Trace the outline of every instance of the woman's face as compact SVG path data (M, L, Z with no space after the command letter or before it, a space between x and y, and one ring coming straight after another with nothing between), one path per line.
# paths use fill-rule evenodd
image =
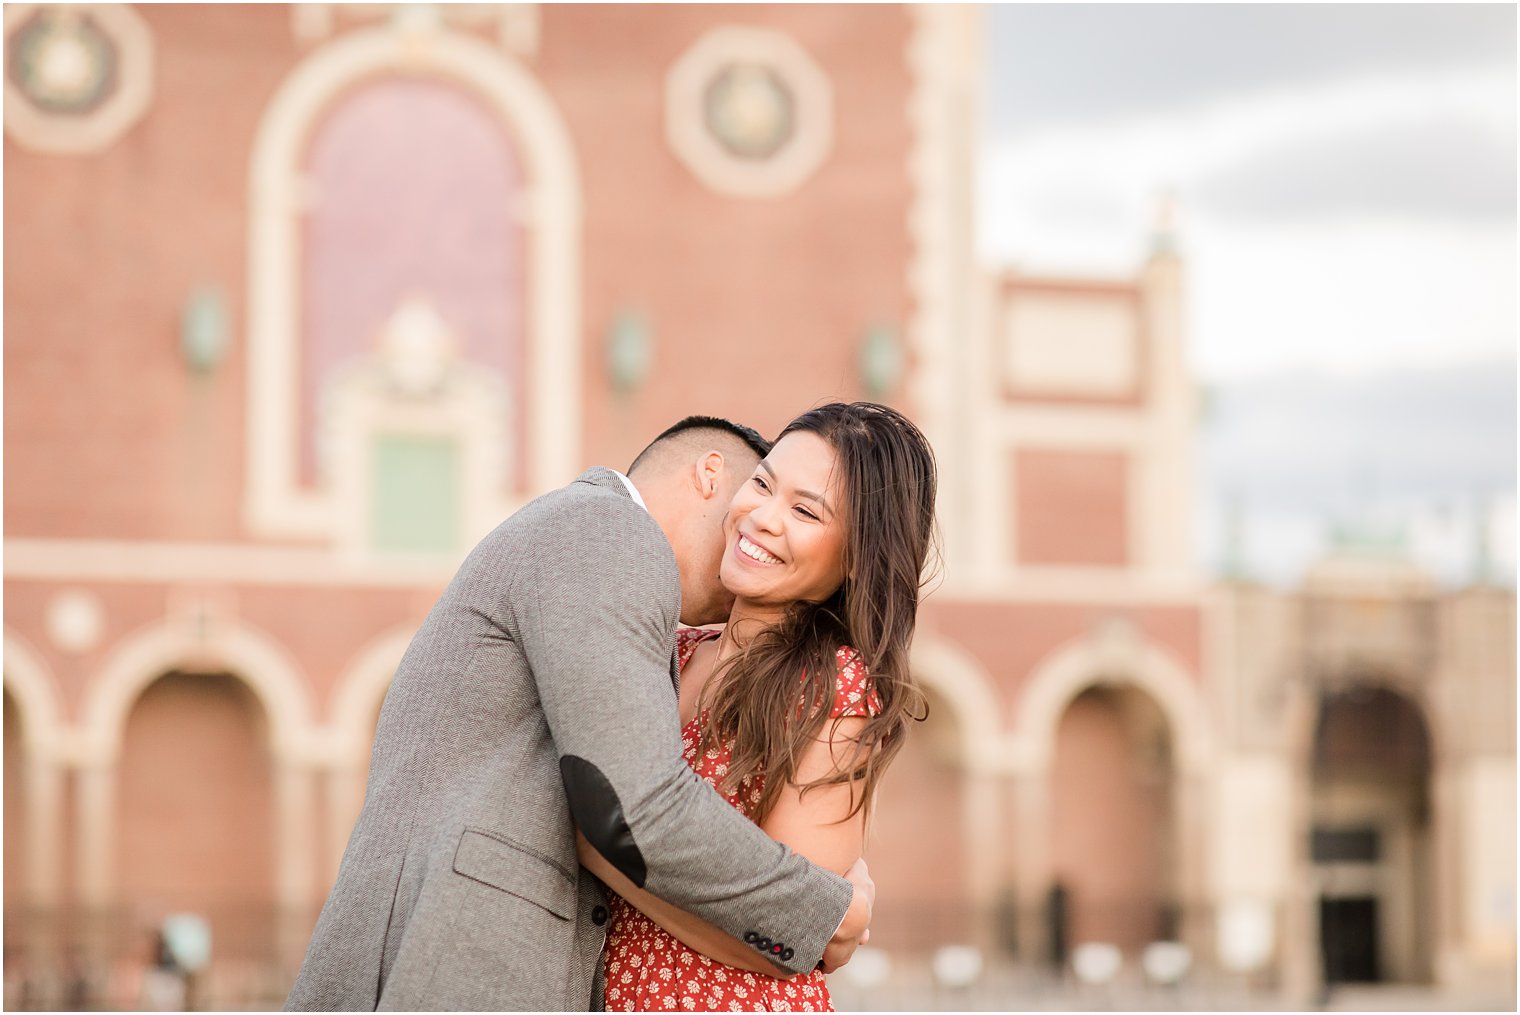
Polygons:
M739 599L750 605L784 606L798 600L823 601L836 591L844 578L845 510L834 450L818 435L801 430L782 437L735 496L725 519L726 548L719 571L724 585Z

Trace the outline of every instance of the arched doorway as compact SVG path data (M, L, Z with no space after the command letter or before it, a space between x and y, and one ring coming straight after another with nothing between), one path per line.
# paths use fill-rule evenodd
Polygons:
M1057 727L1050 785L1052 890L1050 919L1053 951L1062 957L1070 947L1087 942L1107 942L1134 956L1149 942L1176 938L1178 931L1173 745L1172 734L1162 710L1149 695L1128 684L1089 687L1071 700Z
M954 711L938 692L927 688L928 720L911 724L904 745L880 783L864 855L877 886L877 905L873 915L871 944L897 954L921 954L947 943L966 943L975 925L972 889L968 879L967 776L964 766L963 731Z
M1431 978L1432 913L1428 903L1431 861L1430 782L1432 751L1428 730L1418 705L1393 690L1369 684L1356 684L1322 694L1312 747L1312 821L1310 848L1316 890L1322 975L1326 984L1390 981L1423 982Z
M172 671L151 682L133 703L123 730L117 774L115 855L117 914L114 951L129 960L148 958L153 932L168 914L189 913L205 918L211 930L211 966L198 1001L215 1006L217 984L228 979L257 978L276 961L276 825L273 770L268 718L255 692L233 674Z

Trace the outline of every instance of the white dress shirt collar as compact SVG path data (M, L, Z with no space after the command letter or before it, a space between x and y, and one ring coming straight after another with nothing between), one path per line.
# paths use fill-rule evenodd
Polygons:
M632 499L642 508L647 512L648 508L639 491L629 477L617 470L612 470L616 474L628 491Z

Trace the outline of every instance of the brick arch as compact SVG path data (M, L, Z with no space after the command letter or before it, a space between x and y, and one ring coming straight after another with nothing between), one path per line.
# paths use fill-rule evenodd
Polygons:
M374 718L406 649L415 633L415 626L393 629L373 639L355 655L339 681L329 710L329 725L335 746L335 759L362 768L367 761L372 738Z
M1149 695L1160 707L1174 739L1180 773L1199 776L1206 771L1214 749L1207 708L1196 683L1182 664L1166 649L1131 629L1096 633L1069 641L1051 652L1039 663L1020 697L1014 724L1020 767L1035 771L1047 771L1053 758L1057 727L1070 704L1079 694L1093 686L1130 684Z
M914 676L942 699L954 714L956 727L960 735L961 761L970 771L995 770L1000 764L1004 737L997 721L1002 712L992 682L979 662L957 644L942 638L919 635L911 646L910 663Z
M272 637L240 622L214 619L203 628L196 620L165 620L134 633L115 648L86 692L80 723L84 751L99 763L111 764L119 756L126 720L136 700L149 685L168 672L190 665L199 668L211 666L228 672L250 687L265 711L269 727L270 745L276 761L297 761L311 751L313 710L307 682L292 658Z
M56 751L66 747L61 705L58 699L55 682L50 670L36 651L9 627L3 632L3 683L21 713L23 738L29 753L37 754Z

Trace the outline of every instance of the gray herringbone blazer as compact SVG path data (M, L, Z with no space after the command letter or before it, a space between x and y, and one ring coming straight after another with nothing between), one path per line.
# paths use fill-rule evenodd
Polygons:
M584 1010L601 1005L600 955L607 913L601 884L577 864L571 813L614 865L652 892L753 944L794 971L811 969L842 918L852 893L849 883L794 856L725 803L681 759L672 652L680 595L675 557L661 530L609 469L592 469L569 486L534 500L498 527L472 551L406 651L380 713L365 802L286 1007L291 1010L441 1009Z

